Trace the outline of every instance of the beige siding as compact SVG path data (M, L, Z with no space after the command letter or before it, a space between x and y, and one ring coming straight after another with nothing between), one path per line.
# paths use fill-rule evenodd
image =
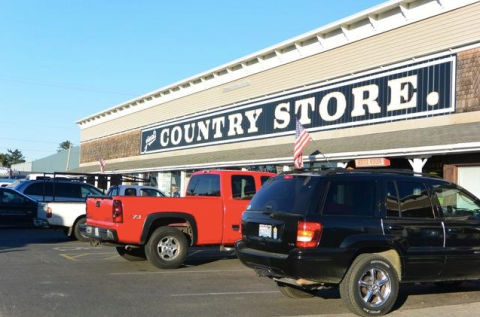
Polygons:
M142 126L185 115L284 90L357 72L445 49L480 40L480 2L400 28L297 61L217 87L123 117L82 130L81 137L82 142L117 133L138 128ZM247 81L251 82L249 86L223 93L223 88Z

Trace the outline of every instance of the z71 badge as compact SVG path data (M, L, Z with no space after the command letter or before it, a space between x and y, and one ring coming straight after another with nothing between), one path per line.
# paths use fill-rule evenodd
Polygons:
M140 215L132 215L132 219L135 220L141 220L142 218L142 216Z

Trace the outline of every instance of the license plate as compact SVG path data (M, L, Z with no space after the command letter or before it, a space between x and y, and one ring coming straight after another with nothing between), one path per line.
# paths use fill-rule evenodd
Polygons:
M99 236L99 229L97 228L94 229L95 235L95 236Z
M272 227L271 225L261 224L259 226L259 236L262 237L271 238L272 236Z

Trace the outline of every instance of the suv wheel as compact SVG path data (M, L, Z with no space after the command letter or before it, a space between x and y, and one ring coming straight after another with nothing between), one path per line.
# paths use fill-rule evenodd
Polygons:
M290 298L297 299L302 299L311 298L315 296L315 291L312 291L294 287L289 285L277 282L278 289L279 289L282 294Z
M352 264L340 285L340 295L346 307L355 314L363 316L384 315L390 311L395 303L398 294L399 284L397 273L391 263L383 257L371 254L366 254L358 256Z
M183 233L176 228L168 227L160 227L155 230L146 245L145 251L147 259L155 266L161 269L171 269L176 268L183 264L187 254L188 241Z

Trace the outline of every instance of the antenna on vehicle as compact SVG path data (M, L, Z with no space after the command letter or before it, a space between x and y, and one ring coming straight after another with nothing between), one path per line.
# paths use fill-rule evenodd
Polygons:
M319 150L320 148L315 141L315 140L312 139L312 141L315 145L317 149L317 150L313 152L313 153L309 155L311 156L315 156L319 154L320 154L324 157L330 168L334 168L334 167L325 155Z

